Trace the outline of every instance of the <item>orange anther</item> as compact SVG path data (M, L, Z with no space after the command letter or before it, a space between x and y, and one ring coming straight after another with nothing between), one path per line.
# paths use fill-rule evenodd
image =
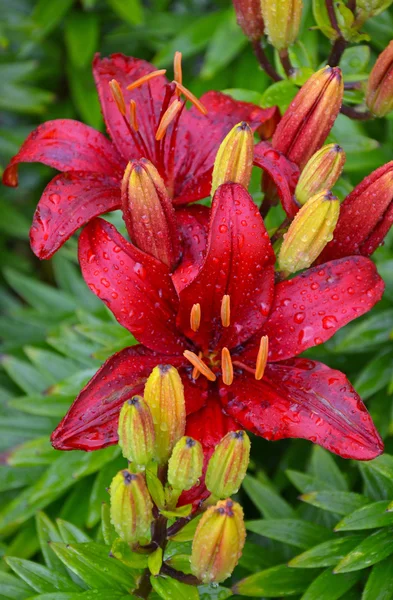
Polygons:
M216 376L202 360L194 353L187 350L182 353L196 369L210 381L216 381Z
M259 348L256 362L255 377L256 380L261 380L264 374L267 362L269 346L268 336L261 336L260 344Z
M158 76L163 75L166 73L166 69L163 69L159 70L153 71L147 74L136 80L129 85L127 86L127 90L132 90L138 88L150 80Z
M221 358L222 378L225 385L231 385L233 381L233 366L231 356L228 348L224 347L221 352Z
M159 124L155 137L157 141L161 140L165 135L166 131L171 123L175 118L178 113L181 109L184 103L176 99L168 108L165 112Z
M109 83L109 84L113 98L116 103L118 109L123 116L127 115L126 114L126 108L123 94L119 84L116 79L112 79Z
M192 331L197 332L199 328L201 319L201 308L199 303L195 303L192 307L190 315L190 326L192 330Z
M178 51L176 51L174 57L174 79L176 83L182 84L182 67L181 63L182 57L182 53ZM177 89L177 94L180 95L180 91L181 90Z
M139 128L137 118L136 108L136 103L132 98L130 101L130 123L134 131L138 131Z
M180 83L178 81L174 81L178 89L186 98L188 100L203 114L206 115L208 112L206 108L199 100L196 96Z
M221 320L223 327L229 327L230 323L230 296L226 294L226 295L223 296L221 306Z

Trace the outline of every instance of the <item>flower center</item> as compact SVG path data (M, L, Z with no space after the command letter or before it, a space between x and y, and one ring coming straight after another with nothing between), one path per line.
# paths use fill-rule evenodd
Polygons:
M265 335L261 337L257 356L255 369L236 359L233 361L228 347L223 347L221 351L221 358L217 352L212 352L205 354L201 351L197 354L186 349L183 354L194 367L192 376L195 380L201 375L205 376L208 380L213 382L217 379L216 372L221 371L222 380L225 385L231 385L234 378L234 365L253 374L256 380L262 380L267 363L269 346L268 336ZM223 295L221 306L221 321L223 327L230 327L230 295ZM195 303L192 307L190 314L190 326L193 332L197 332L199 328L201 320L201 308L199 303Z
M187 100L191 102L203 115L207 115L207 108L182 84L182 77L181 52L176 52L174 58L174 80L165 86L165 93L162 103L158 120L155 124L155 141L154 148L149 148L149 144L139 127L138 120L138 105L132 98L127 108L122 90L117 80L113 79L109 83L113 98L137 149L141 156L148 159L155 165L165 182L169 195L173 198L174 188L175 154L177 133L179 120ZM145 85L149 85L151 80L166 73L165 68L148 73L127 86L127 90L131 91ZM168 144L165 140L170 124L173 125ZM151 100L156 100L152 95L149 88Z

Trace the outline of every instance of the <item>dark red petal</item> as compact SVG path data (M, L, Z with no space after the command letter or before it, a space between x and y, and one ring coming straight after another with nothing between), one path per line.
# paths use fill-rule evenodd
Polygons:
M118 415L121 407L125 401L134 395L143 393L145 382L150 373L157 364L169 364L179 368L185 361L182 356L164 356L149 350L141 346L133 346L125 349L109 358L78 396L67 413L53 433L51 439L53 445L56 449L63 450L81 449L90 451L100 449L117 442L117 433ZM182 372L185 389L187 413L200 409L204 401L201 395L197 396L193 391L189 394L190 382L187 368Z
M393 160L377 169L357 185L341 204L339 219L335 229L333 239L325 248L318 260L319 263L338 258L355 254L368 255L372 254L382 242L393 221Z
M269 335L269 360L273 361L286 359L297 355L309 348L322 343L329 339L336 331L352 320L367 312L381 299L384 289L384 284L371 260L363 257L350 257L335 261L310 269L290 280L282 282L275 286L275 296L271 313L263 328L263 334ZM251 353L247 353L250 358Z
M231 348L241 343L261 328L269 312L273 293L273 271L274 255L267 232L257 208L247 191L238 184L226 184L219 187L214 197L211 212L211 219L206 256L199 273L180 293L180 307L178 315L178 324L180 329L200 346L214 348L218 345ZM230 294L231 322L229 327L222 328L220 316L222 299L225 294ZM198 332L193 332L190 327L190 311L194 303L199 303L201 307L201 322Z
M280 152L272 148L271 144L264 142L260 142L255 146L254 153L254 164L265 171L270 177L275 185L283 207L288 217L293 218L299 210L299 208L294 199L294 192L299 176L299 169L296 164L290 161Z
M60 248L75 231L95 217L110 211L120 208L120 184L118 180L106 175L81 171L74 171L58 175L51 181L45 189L35 212L30 233L31 248L39 259L48 259Z
M308 439L343 457L361 460L370 460L383 453L383 443L362 401L350 384L343 373L332 369L321 363L304 359L293 359L282 363L268 364L263 380L257 381L247 373L236 376L231 386L222 386L222 401L227 412L247 429L269 440L275 440L295 437Z
M137 339L151 349L167 354L180 354L185 346L185 341L176 329L175 322L178 300L169 273L168 267L153 257L144 253L125 240L113 226L101 219L95 219L83 231L79 240L79 259L84 279L91 289L110 309L121 324L134 334Z
M181 262L172 277L175 286L178 293L182 290L184 286L196 275L203 261L204 255L206 249L209 225L210 211L208 207L200 205L194 205L176 211L176 218L178 226L183 242Z
M109 57L101 59L99 55L96 55L93 64L93 72L99 96L104 117L109 134L120 152L127 161L144 156L154 162L155 152L155 133L158 127L160 112L165 92L165 86L167 82L163 75L152 79L147 83L136 89L129 91L125 88L139 78L155 70L155 67L146 61L118 54L114 54ZM113 78L118 82L123 93L127 108L132 98L136 102L137 110L137 118L140 134L146 144L147 152L142 151L137 142L128 129L113 99L109 84Z
M46 122L30 133L17 155L12 158L3 175L3 184L10 186L18 186L18 164L22 162L40 162L61 171L85 171L98 173L115 177L120 177L125 166L124 161L118 153L115 147L103 134L84 124L70 119L61 119Z
M202 115L195 107L183 112L177 137L175 168L175 203L180 204L194 201L210 195L212 170L217 151L222 141L233 126L242 121L246 121L254 131L276 117L276 107L264 109L252 104L233 100L232 98L219 92L211 91L201 96L201 101L208 111L206 116Z

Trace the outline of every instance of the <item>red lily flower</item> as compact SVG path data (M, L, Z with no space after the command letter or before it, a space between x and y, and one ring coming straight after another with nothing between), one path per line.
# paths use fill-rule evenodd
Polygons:
M382 296L384 284L371 261L363 257L344 258L312 269L288 281L274 284L274 254L262 219L251 197L239 184L221 185L215 194L211 210L198 206L178 213L185 244L183 261L171 277L167 266L128 243L112 225L100 219L93 220L80 235L79 255L83 276L90 287L112 311L118 321L136 336L141 344L123 350L109 359L80 394L52 436L54 448L92 450L116 443L118 413L125 400L143 390L144 383L155 364L166 363L178 368L184 384L188 418L187 433L201 440L207 451L229 430L246 428L270 440L292 437L306 438L344 457L368 460L382 453L383 444L361 400L343 374L318 362L296 357L301 352L330 338L340 327L369 310Z
M30 235L33 252L41 259L49 259L75 231L95 217L121 207L120 186L126 165L133 158L147 158L157 167L175 204L180 205L206 197L210 194L211 174L217 150L224 137L235 124L244 120L255 130L271 119L276 122L277 108L263 109L251 104L237 101L221 93L213 91L205 93L199 102L182 84L180 52L175 59L175 81L171 83L148 62L118 54L102 59L97 54L93 63L93 71L106 125L112 141L96 130L78 121L63 119L45 122L31 133L4 172L3 183L9 186L16 186L18 182L17 169L20 162L41 162L63 172L52 180L44 191L35 213ZM189 110L184 110L185 101L179 101L180 92L195 105Z

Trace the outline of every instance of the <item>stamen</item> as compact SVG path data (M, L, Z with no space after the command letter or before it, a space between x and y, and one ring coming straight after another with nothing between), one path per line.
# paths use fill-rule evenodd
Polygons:
M171 123L175 118L177 114L182 108L182 102L178 100L174 100L174 101L168 108L163 115L158 127L155 137L157 141L161 140L164 136L168 128Z
M221 320L223 327L229 327L230 325L230 295L225 295L223 296L221 306Z
M194 367L192 373L192 378L196 381L201 374L201 373L196 367ZM201 351L198 353L198 357L201 359L203 355Z
M208 112L206 108L199 100L194 94L177 81L175 81L177 87L181 92L203 115L207 115Z
M201 319L201 308L199 303L195 303L192 307L190 315L190 326L192 330L192 331L197 332L199 328Z
M222 378L225 385L231 385L233 381L233 366L230 353L228 348L224 347L221 352L221 356Z
M269 346L268 336L265 335L261 337L259 349L256 362L255 377L256 380L261 380L264 374L267 362Z
M174 57L174 79L176 83L182 84L182 67L181 63L182 57L182 53L178 51L176 51ZM177 88L176 92L179 97L181 92L181 91Z
M136 110L137 108L135 100L131 99L130 102L130 123L133 129L137 132L139 129L137 118L137 114Z
M166 69L160 69L162 70L157 70L149 73L136 80L128 86L127 85L127 90L132 90L138 88L144 84L145 83L158 76L163 75L166 73Z
M196 369L210 381L216 381L216 376L202 360L194 353L187 350L182 353Z
M112 79L109 83L109 84L113 98L116 103L118 109L120 113L124 116L126 115L126 108L123 94L119 84L116 79Z

